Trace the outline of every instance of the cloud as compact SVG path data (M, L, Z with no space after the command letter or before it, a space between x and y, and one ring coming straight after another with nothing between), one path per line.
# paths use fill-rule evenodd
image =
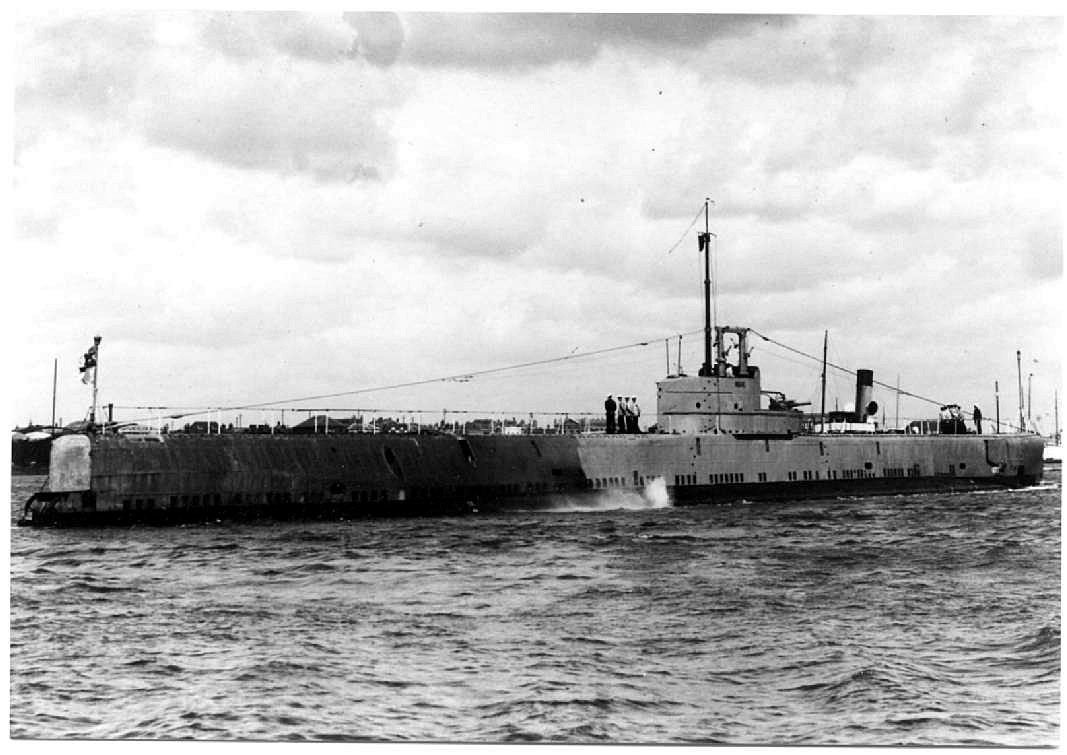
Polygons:
M391 165L393 145L380 120L394 95L366 65L335 72L328 78L301 64L284 65L275 61L247 67L217 60L174 71L164 78L174 87L166 98L145 98L138 103L137 117L144 135L150 142L193 152L227 165L285 173L309 173L321 179L348 181L381 178ZM195 87L194 80L204 77L211 81L210 87Z
M403 25L396 14L387 12L349 12L343 14L343 19L357 33L350 52L354 55L361 56L375 65L388 66L395 63L403 47L405 35Z
M29 104L43 104L83 110L102 116L112 115L128 103L136 87L140 74L138 62L154 45L154 22L150 17L136 14L91 14L48 21L36 28L25 24L19 28L20 54L15 59L17 101Z
M314 15L168 13L94 15L24 24L17 31L15 210L17 281L11 373L26 374L55 357L84 352L83 337L99 328L111 353L108 391L183 402L263 400L459 372L695 329L702 325L701 271L692 222L705 195L715 199L720 322L746 323L791 342L853 344L848 363L890 374L896 364L915 365L916 378L958 392L947 371L927 369L937 347L983 390L992 368L972 356L980 329L987 352L1039 351L1055 341L1062 259L1059 83L1056 76L1058 20L986 18L714 17L411 14ZM650 390L663 370L663 344L641 351L563 373L531 370L524 380L472 381L462 399L473 406L489 397L535 407L596 405L606 392ZM804 388L802 376L782 365L768 385ZM27 405L42 400L28 383L16 395ZM437 407L438 386L423 397Z
M1026 270L1032 279L1040 282L1063 277L1063 257L1064 247L1062 226L1056 222L1057 217L1045 217L1045 222L1027 233L1024 243L1023 258Z
M79 17L23 31L26 50L16 92L16 113L23 126L19 131L19 151L34 140L80 123L89 130L133 132L149 143L186 151L229 166L287 174L307 174L321 180L346 182L382 179L391 167L394 148L388 133L388 114L404 96L405 84L374 66L348 57L354 33L339 17L273 13L204 15L143 13Z
M693 126L712 143L731 143L740 151L708 150L703 160L686 167L696 175L738 175L738 169L757 168L771 174L781 171L813 171L846 164L863 156L876 155L907 163L907 168L922 169L941 162L958 171L984 171L999 159L1001 146L1049 123L1056 98L1047 90L1053 80L1048 62L1056 53L1055 24L1046 19L800 17L787 30L756 28L749 37L716 40L706 53L686 59L686 69L700 73L707 93L703 118Z
M262 58L278 52L294 58L324 63L340 62L351 53L354 36L350 27L336 14L311 14L291 12L263 12L245 13L221 12L208 14L199 19L199 36L207 47L238 59Z
M418 66L481 69L525 69L562 63L588 62L606 47L621 47L635 51L685 50L703 46L712 39L742 35L757 27L781 27L790 24L790 17L716 14L619 14L501 13L477 14L455 13L412 13L399 16L383 13L347 13L344 18L357 32L356 50L369 60L382 65L400 62Z

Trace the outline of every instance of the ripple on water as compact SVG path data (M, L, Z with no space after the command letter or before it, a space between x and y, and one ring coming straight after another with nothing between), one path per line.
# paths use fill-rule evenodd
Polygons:
M666 509L535 512L449 519L228 524L181 528L11 531L11 736L18 738L268 739L272 740L791 744L1049 745L1058 741L1060 660L1059 471L1051 490Z

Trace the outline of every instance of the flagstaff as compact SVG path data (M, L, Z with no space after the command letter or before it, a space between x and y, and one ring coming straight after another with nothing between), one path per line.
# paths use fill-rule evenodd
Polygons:
M88 423L90 430L95 430L98 388L97 376L98 372L98 362L99 346L102 340L101 336L95 336L92 347L83 355L83 363L79 370L82 374L82 382L87 383L91 378L92 384L92 397Z
M95 428L95 421L98 398L98 372L99 350L99 345L102 339L100 336L95 336L93 349L94 357L92 384L92 407L90 419L90 424Z

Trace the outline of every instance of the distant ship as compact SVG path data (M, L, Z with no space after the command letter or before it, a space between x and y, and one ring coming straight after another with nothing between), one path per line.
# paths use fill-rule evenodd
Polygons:
M25 428L17 429L12 432L11 439L11 475L27 475L42 474L47 471L49 464L51 443L53 438L52 432L43 430L36 426L32 426Z
M438 433L224 434L135 434L73 433L54 438L46 486L25 502L19 525L46 525L200 521L218 518L344 518L478 512L550 505L561 496L597 496L619 491L663 490L675 505L977 489L1030 486L1042 480L1044 440L1026 433L982 435L969 431L959 417L942 420L932 433L877 430L866 420L878 410L872 398L873 372L857 371L855 411L815 422L781 394L763 391L759 366L749 363L748 327L712 325L705 234L704 362L697 376L671 375L657 383L657 431L639 434L592 432L547 435Z

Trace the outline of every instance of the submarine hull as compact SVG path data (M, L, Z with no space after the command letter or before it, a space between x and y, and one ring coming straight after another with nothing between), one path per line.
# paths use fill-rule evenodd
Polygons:
M1033 435L959 435L843 434L747 436L709 433L705 434L464 436L380 434L294 435L165 435L144 437L67 435L53 443L47 486L25 503L19 525L95 525L136 523L172 523L224 519L346 518L456 514L553 506L563 496L598 496L621 490L642 494L655 487L678 505L750 500L776 500L1034 485L1042 476L1042 442Z

